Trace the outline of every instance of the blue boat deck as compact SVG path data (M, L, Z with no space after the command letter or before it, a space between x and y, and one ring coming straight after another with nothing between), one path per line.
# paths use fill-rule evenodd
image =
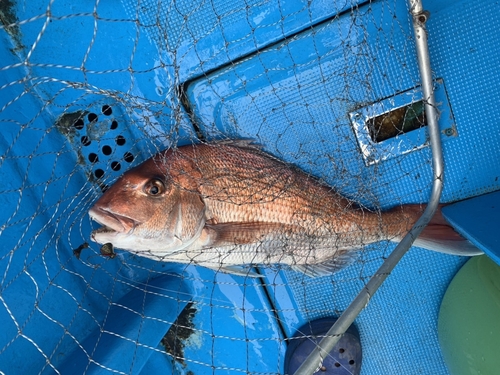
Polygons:
M287 341L305 323L318 318L340 315L396 245L385 241L361 249L356 263L328 277L311 278L284 268L261 268L262 279L246 278L197 267L156 262L116 249L116 257L102 257L98 245L90 241L90 232L98 226L86 215L96 198L126 170L167 147L217 139L251 138L276 157L300 167L366 207L383 209L407 203L426 203L432 186L431 155L425 127L377 143L364 128L365 120L422 100L411 19L406 1L298 1L260 2L123 0L111 3L33 0L28 3L7 1L0 5L0 298L0 374L283 374ZM443 203L455 202L500 190L499 172L500 160L500 35L500 4L493 2L441 1L423 1L431 16L427 24L431 63L436 84L445 170ZM440 304L449 282L468 258L436 253L413 247L355 321L361 337L363 356L361 374L448 374L438 343L437 320ZM470 206L450 206L444 212L457 229L498 261L498 242L493 231L478 233L479 211L477 201Z

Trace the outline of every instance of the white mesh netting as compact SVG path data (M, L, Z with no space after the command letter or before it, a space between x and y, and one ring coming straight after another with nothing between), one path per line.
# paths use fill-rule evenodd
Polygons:
M118 2L90 1L8 0L0 2L0 204L0 319L0 373L9 374L173 374L284 374L285 354L291 337L308 321L341 313L395 245L392 241L402 233L390 231L381 211L406 204L427 202L432 184L431 154L428 147L411 20L406 1L184 1L122 0ZM189 156L184 159L216 168L208 181L203 174L194 176L195 182L215 189L202 192L177 181L168 188L222 203L201 215L225 242L206 265L201 259L210 249L174 253L181 264L91 241L91 232L101 226L87 215L98 198L126 171L161 151L187 145L248 138L288 166L277 171L242 157L242 171ZM400 373L445 373L434 328L438 304L445 286L463 259L415 249L359 319L365 374ZM241 233L220 234L220 223L245 221L238 210L249 202L255 207L297 195L310 203L292 207L292 226L258 229L244 225ZM147 196L140 191L125 198L114 191L135 227L141 218L164 212L161 230L168 227L175 241L186 243L196 230L184 230L194 218L180 208L193 202L180 193L176 216L165 202L159 210L140 203ZM456 106L452 112L447 90L457 82L435 76L445 156L460 152L449 146L468 136L455 117L467 118ZM354 254L348 267L327 276L310 277L294 268L295 262L314 263L326 248L339 255L342 250ZM219 270L239 248L236 244L255 244L242 259L258 259L264 265L250 271L264 277L248 277ZM496 181L477 185L463 179L445 186L444 201L453 201L497 187ZM315 254L297 255L295 228L298 218L317 225L300 237L301 245ZM291 186L308 174L318 179L310 182L333 187L306 192ZM336 363L347 373L355 373L358 363L347 357ZM327 206L327 194L349 198L352 203ZM347 246L338 235L342 230L327 223L336 219L340 226L348 226ZM373 222L349 222L351 212L374 217ZM281 208L273 216L249 221L281 222ZM257 255L271 248L282 255L274 258ZM180 168L168 172L182 177L194 171ZM469 166L449 164L458 173ZM318 236L328 237L327 246L316 241ZM228 151L215 157L229 159L233 153ZM425 327L410 330L417 320ZM280 241L269 240L277 230ZM156 243L169 242L162 236ZM289 168L294 165L307 174Z

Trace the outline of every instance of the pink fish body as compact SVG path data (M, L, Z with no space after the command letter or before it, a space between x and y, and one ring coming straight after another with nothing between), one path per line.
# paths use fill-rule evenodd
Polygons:
M421 214L422 208L416 205L403 206L381 213L360 208L354 203L300 170L265 153L245 140L186 146L162 152L127 172L96 202L89 212L90 217L104 226L92 232L92 239L100 244L112 243L114 247L132 251L139 255L162 261L195 264L215 269L236 273L234 266L286 264L311 276L325 275L345 266L355 257L356 251L366 245L383 240L397 241L404 236ZM466 255L475 255L481 252L457 234L439 217L428 235L418 239L420 246L435 250Z

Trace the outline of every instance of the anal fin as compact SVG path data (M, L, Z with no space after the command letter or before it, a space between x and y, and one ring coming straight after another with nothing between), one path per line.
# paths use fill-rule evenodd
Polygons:
M347 250L342 254L326 261L321 263L313 264L299 264L291 266L292 270L303 273L310 277L321 277L331 275L341 270L351 264L357 259L358 255L357 251Z

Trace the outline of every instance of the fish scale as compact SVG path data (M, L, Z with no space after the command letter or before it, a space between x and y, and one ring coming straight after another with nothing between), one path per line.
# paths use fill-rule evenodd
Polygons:
M333 189L293 166L284 163L246 141L224 142L185 146L162 152L124 174L95 204L88 214L106 228L93 231L92 239L99 243L112 243L115 247L135 252L139 255L163 261L195 264L228 272L241 273L234 267L260 265L285 264L314 277L337 271L354 260L358 250L369 244L384 240L397 241L407 232L422 213L421 205L404 205L385 212L371 211L340 195ZM438 216L417 240L420 246L433 250L469 255L481 252L461 237Z

